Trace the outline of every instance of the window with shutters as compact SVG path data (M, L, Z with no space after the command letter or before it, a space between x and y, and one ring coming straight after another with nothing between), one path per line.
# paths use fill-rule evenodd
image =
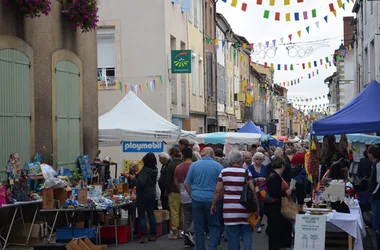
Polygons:
M0 169L0 181L7 181L6 163L11 153L16 152L19 154L21 167L24 162L29 162L31 159L31 111L30 102L31 98L30 77L30 61L28 57L19 51L11 49L0 50L0 139L0 158L2 162Z
M57 169L63 168L67 168L73 171L77 165L77 158L81 155L80 138L81 134L80 127L80 82L80 74L78 66L68 61L61 61L56 64L56 118L56 148L57 146L56 165Z
M193 4L194 18L194 26L197 27L198 27L198 0L193 0Z
M107 86L112 85L116 85L114 80L115 76L116 60L115 34L115 27L98 27L97 32L97 47L98 69L98 81L103 83Z
M176 77L172 77L170 80L171 86L171 94L172 104L177 104L177 90L176 81Z
M201 97L203 96L204 88L204 83L203 66L203 58L201 57L200 56L198 61L199 75L199 96Z
M192 88L192 95L196 96L196 71L195 67L196 61L196 56L193 52L192 54L191 67L191 72Z
M184 106L185 106L185 91L186 93L185 88L185 81L183 80L181 80L181 105Z
M213 96L213 83L212 85L213 79L213 66L212 68L213 62L212 57L212 53L208 52L207 51L206 57L206 61L207 69L206 67L207 77L207 96L209 97Z
M203 5L203 1L201 0L199 0L199 21L200 25L199 26L200 32L203 32L203 25L204 27L203 22L204 14L203 9L204 9Z

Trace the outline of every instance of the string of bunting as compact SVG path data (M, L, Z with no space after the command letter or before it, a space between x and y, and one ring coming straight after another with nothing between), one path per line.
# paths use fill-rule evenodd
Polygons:
M263 42L257 42L258 47L262 47L264 43L267 48L270 46L276 47L277 44L278 46L278 42L282 45L286 42L292 42L294 33L288 35L287 39L286 41L284 36L279 39L273 39ZM208 37L204 40L206 40L206 44L210 44L212 41L217 48L220 45L224 48L228 41L224 40L219 41L218 39L213 39ZM236 49L237 48L241 47L244 49L248 48L253 51L255 47L255 43L240 43L236 42L234 45ZM311 29L311 25L305 27L305 31L310 34ZM302 30L299 30L295 33L297 34L300 39L302 35ZM319 30L320 26L320 20L314 23L314 24ZM326 14L323 19L327 24L328 22L328 17Z
M284 13L276 11L272 11L267 9L265 9L263 14L263 18L268 19L274 19L275 21L279 21L284 20L287 22L293 21L308 20L311 18L317 18L317 9L307 10L299 12L289 13ZM328 5L330 12L334 13L335 18L337 13L333 2ZM337 3L338 7L343 9L344 11L345 9L345 3L342 2L342 0L338 0ZM350 0L346 0L348 4L349 2L350 4Z
M300 12L288 13L283 13L275 11L265 10L264 9L263 18L266 19L272 18L276 21L279 21L284 20L288 22L293 21L307 20L311 18L317 18L317 10L315 9L311 9L313 10L308 10Z
M274 6L279 5L276 3L283 1L283 5L287 6L290 5L291 5L291 0L280 0L276 2L276 0L264 0L269 3L267 4L270 6ZM258 5L262 5L263 4L263 0L256 0L256 4ZM304 0L294 0L294 3L300 4L298 3L304 3ZM347 0L347 2L352 1L350 2L354 3L354 0Z
M279 86L286 87L294 86L294 85L302 83L302 81L306 78L303 76L297 78L292 80L280 81L275 82L274 84ZM316 68L318 69L311 71L313 72L307 73L307 79L311 79L319 75L319 69L321 68ZM331 62L328 63L330 64L326 64L324 65L325 69L332 66Z
M293 64L280 64L265 62L263 64L264 68L269 68L273 70L282 71L286 71L301 70L316 68L321 66L324 65L324 61L325 63L325 68L329 67L327 65L331 66L331 62L329 56L326 56L326 57L318 59L319 60L310 61L301 63Z
M303 20L308 20L308 17L309 11L305 11L301 12L295 12L291 15L291 13L285 13L285 20L290 21L291 21L291 16L293 16L294 16L294 21L299 21L300 19L301 14L303 14ZM264 18L269 19L269 15L270 13L274 13L274 20L279 21L280 21L280 16L282 16L280 12L276 12L268 10L264 10ZM242 11L246 12L248 7L248 5L245 0L241 3L240 7ZM345 0L337 0L337 4L339 8L341 8L345 9L345 3L342 2ZM330 11L336 16L336 11L334 5L334 3L330 3L329 6ZM239 5L238 4L239 0L231 0L231 6L235 8ZM310 11L312 19L316 17L316 9L314 9ZM269 6L275 6L275 0L269 0ZM264 0L256 0L256 4L258 5L262 5L263 1ZM284 5L290 5L290 0L284 0ZM354 0L346 0L348 4L350 1L354 4ZM302 0L297 0L297 3L301 3L304 1ZM227 3L227 0L222 0L222 2Z
M323 95L311 96L306 96L288 97L287 99L288 101L293 103L308 102L324 100L328 99L326 94L321 94Z
M136 93L142 93L146 91L152 91L156 89L158 85L163 85L162 75L156 77L152 80L151 81L139 84L130 84L110 78L108 84L106 84L105 80L99 81L98 82L98 90L106 89L107 85L111 86L115 86L115 89L120 90L120 92L124 92L125 93L129 91L132 91Z

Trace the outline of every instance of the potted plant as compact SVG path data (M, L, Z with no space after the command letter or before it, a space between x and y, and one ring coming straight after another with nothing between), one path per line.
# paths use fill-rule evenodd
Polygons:
M51 0L4 0L4 5L9 5L10 3L15 4L17 5L19 12L26 16L30 18L39 17L43 14L48 15L51 10Z
M98 4L97 0L59 0L62 5L62 12L69 21L72 22L73 30L77 30L78 27L82 29L82 32L88 32L95 29L99 20L98 17Z

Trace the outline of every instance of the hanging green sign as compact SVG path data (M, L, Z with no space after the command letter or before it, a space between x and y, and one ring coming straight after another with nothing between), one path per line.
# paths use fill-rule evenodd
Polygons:
M172 73L177 74L191 73L191 54L192 54L191 50L172 50L171 53L171 63Z

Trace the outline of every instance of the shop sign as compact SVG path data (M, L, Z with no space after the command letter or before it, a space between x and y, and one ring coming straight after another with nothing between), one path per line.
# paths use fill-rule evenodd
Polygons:
M172 50L171 53L171 72L174 74L178 74L191 73L191 64L192 54L191 50Z
M310 215L296 215L295 235L295 239L294 250L312 250L310 249L319 250L325 250L326 221L326 216L322 215L318 216Z
M123 152L126 153L146 153L150 152L155 153L163 152L164 150L164 146L163 142L155 142L135 141L123 141L122 148L123 146Z

